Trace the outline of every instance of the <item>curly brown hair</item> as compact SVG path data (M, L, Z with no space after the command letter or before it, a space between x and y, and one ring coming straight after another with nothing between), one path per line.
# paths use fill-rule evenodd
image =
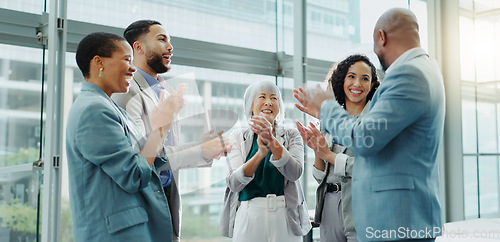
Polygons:
M354 54L349 56L345 59L338 63L334 64L332 68L335 68L328 74L332 73L328 80L332 87L333 91L338 103L345 109L345 95L343 86L346 75L350 67L357 62L361 61L367 64L371 69L372 81L373 85L370 91L367 96L366 101L371 100L376 90L380 84L377 75L375 66L370 61L367 56L358 54Z

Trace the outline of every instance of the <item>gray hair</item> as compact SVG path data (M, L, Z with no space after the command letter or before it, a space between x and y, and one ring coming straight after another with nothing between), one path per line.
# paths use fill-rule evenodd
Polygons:
M253 116L252 111L252 105L255 98L258 94L264 91L275 94L278 100L279 109L279 113L277 115L275 119L275 123L282 123L285 117L285 113L282 96L280 91L274 82L270 81L262 81L251 84L247 88L244 95L244 111L247 121L250 121L251 117Z

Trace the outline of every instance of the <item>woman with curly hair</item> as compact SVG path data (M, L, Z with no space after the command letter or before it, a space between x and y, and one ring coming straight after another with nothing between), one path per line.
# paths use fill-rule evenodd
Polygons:
M324 198L317 200L315 222L320 224L320 241L356 241L356 233L352 217L351 192L351 183L354 154L349 150L338 144L336 140L328 134L322 134L312 122L306 128L297 121L297 127L307 146L313 149L315 153L315 159L313 171L313 176L321 185L317 193L318 197ZM369 103L379 85L375 67L366 56L356 54L348 57L331 68L326 78L338 102L349 114L359 118L367 112ZM332 142L329 146L327 140Z

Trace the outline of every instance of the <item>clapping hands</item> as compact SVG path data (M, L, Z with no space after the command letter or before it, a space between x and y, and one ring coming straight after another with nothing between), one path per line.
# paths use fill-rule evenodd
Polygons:
M257 115L255 115L251 118L250 123L250 127L253 132L259 136L258 140L259 144L259 150L262 143L267 149L268 148L268 146L271 142L273 138L273 128L271 123L261 114Z
M330 153L326 139L316 126L311 122L309 123L309 127L307 127L303 126L300 122L296 121L296 126L304 141L304 143L314 151L316 155L325 160L326 160L326 156Z
M322 102L328 99L335 99L331 91L326 91L322 89L319 83L315 87L311 88L307 88L300 87L296 89L293 89L294 96L299 103L294 104L299 110L316 118L319 118L321 106Z

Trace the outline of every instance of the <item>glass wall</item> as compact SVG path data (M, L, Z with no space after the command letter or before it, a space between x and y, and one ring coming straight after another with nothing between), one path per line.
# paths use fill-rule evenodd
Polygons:
M34 240L38 232L39 205L41 172L33 168L33 163L40 159L41 136L43 126L41 121L43 117L41 101L42 89L42 74L43 50L24 47L0 44L0 97L0 237L0 241L17 241Z
M461 10L460 23L460 39L462 94L462 115L464 187L464 203L465 209L464 213L466 219L491 217L500 217L499 181L500 169L500 120L499 116L500 94L500 49L498 45L500 38L500 20L497 14L500 10L500 6L497 1L477 0L461 0L460 5Z
M276 45L276 0L261 0L255 1L249 0L229 1L187 0L126 0L122 1L68 0L68 19L125 28L133 21L141 19L153 19L161 22L167 29L168 33L172 36L180 37L255 49L270 51L275 51ZM92 10L90 15L88 10Z
M285 103L286 117L285 126L294 127L295 120L303 120L303 115L294 106L295 101L291 91L295 86L292 78L277 71L274 75L232 69L225 66L205 68L185 60L185 56L175 54L190 48L188 43L194 43L200 55L211 56L214 62L228 57L225 49L235 50L234 65L242 64L250 58L258 57L257 65L273 68L279 53L288 56L294 55L294 0L225 1L161 0L123 1L67 0L68 21L78 21L96 31L100 28L111 27L120 31L133 21L140 19L153 19L162 22L173 39L174 52L172 70L161 76L174 86L182 82L189 84L185 107L180 114L183 126L181 139L186 142L196 141L207 128L203 120L206 112L212 118L211 127L226 130L225 135L230 135L232 128L248 126L243 114L242 99L245 88L254 81L267 80L275 81L281 89ZM361 53L368 55L375 65L379 66L378 60L373 51L372 35L375 22L385 10L395 7L410 7L419 18L423 48L427 47L427 2L420 0L398 0L382 1L360 0L310 0L306 2L307 48L307 57L326 67L318 72L326 74L329 66L350 54ZM21 164L30 163L39 159L41 124L42 59L43 50L17 46L0 45L0 94L0 157L21 157ZM225 157L215 161L211 168L190 169L181 171L179 184L183 202L182 235L183 241L228 241L219 234L219 216L222 206L227 170ZM23 198L24 204L36 204L38 178L29 175L28 182L0 186L0 204L13 204L6 197ZM83 78L76 65L74 53L75 36L70 36L66 60L65 99L69 103L78 96ZM61 241L72 241L72 230L65 155L63 155L63 168L61 214ZM307 148L306 167L302 180L310 210L314 209L316 184L311 173L314 152ZM0 8L39 14L43 11L42 1L34 0L0 2ZM479 191L491 191L491 187L471 187ZM320 74L306 81L322 82ZM0 166L12 166L4 159L0 158ZM493 180L492 174L487 173L483 179ZM195 53L191 53L191 60L199 61ZM0 228L0 242L4 238ZM182 60L182 65L176 63L176 59ZM470 167L478 164L471 160ZM315 232L314 238L318 239L319 233ZM198 49L205 45L207 49Z

